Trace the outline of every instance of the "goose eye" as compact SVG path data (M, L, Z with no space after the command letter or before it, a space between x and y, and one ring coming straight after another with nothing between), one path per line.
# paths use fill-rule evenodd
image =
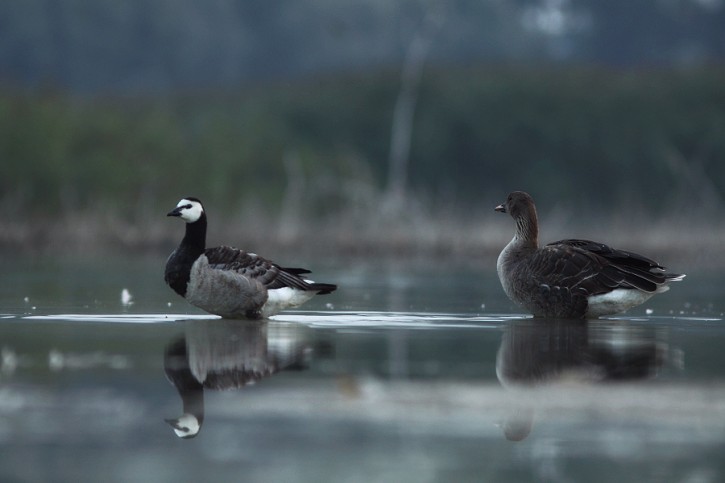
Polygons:
M184 209L191 209L192 207L192 205L190 204L188 204L184 206Z

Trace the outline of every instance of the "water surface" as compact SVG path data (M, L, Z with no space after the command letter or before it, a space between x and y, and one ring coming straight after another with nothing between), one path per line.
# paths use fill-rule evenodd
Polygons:
M162 284L159 260L3 261L4 285L0 298L0 481L461 481L721 481L725 476L725 376L722 276L715 272L689 273L687 281L624 316L582 323L558 320L532 321L506 300L489 266L430 267L405 263L347 266L342 274L333 264L316 269L315 279L341 284L339 292L262 323L224 321L190 307ZM180 439L166 421L179 417L185 409L204 416L200 431L195 438Z

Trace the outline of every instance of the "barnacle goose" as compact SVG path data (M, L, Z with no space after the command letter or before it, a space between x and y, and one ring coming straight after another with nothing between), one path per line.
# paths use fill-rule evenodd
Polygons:
M184 238L167 260L165 271L165 282L176 292L192 304L210 313L233 319L255 319L266 318L282 310L299 306L317 294L329 294L337 288L334 284L316 283L303 277L309 270L298 268L284 268L253 253L226 246L206 248L207 217L201 201L193 197L185 197L177 205L167 216L179 217L186 222L186 230Z

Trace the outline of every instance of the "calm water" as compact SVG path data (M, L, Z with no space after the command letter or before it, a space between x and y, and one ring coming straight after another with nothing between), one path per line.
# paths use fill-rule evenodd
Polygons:
M311 264L317 280L340 283L339 292L263 323L227 321L209 317L189 306L162 284L162 259L96 261L92 263L4 260L0 301L0 481L325 481L344 482L395 481L665 481L716 482L725 480L725 341L723 275L688 270L687 280L626 316L586 323L530 321L505 299L491 267L426 268L414 264L331 266ZM186 406L203 415L203 425L195 439L179 439L165 420L179 417Z

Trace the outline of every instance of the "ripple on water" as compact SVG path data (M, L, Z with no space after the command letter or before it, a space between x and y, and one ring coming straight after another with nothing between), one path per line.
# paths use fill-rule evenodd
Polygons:
M455 328L499 328L508 321L531 318L524 314L465 314L406 312L361 311L300 311L284 313L274 316L269 320L323 328L403 328L412 329ZM206 314L151 313L135 314L124 313L108 314L81 314L66 313L62 314L27 315L22 316L6 314L0 314L0 319L18 319L23 320L133 324L162 323L189 320L210 320L221 319L217 316ZM721 322L723 318L715 317L687 316L656 316L652 315L628 316L624 315L601 319L603 321L646 323L659 325L704 326L714 322Z
M283 314L273 317L276 321L301 323L308 326L329 328L340 327L367 328L393 328L398 327L428 329L441 327L450 328L497 328L507 320L521 318L517 316L493 314L489 315L475 315L439 313L401 312L382 312L368 311L366 312L303 312Z
M451 328L496 328L507 320L522 318L514 315L468 315L436 313L386 312L334 312L328 311L320 312L311 311L287 313L274 316L271 320L280 322L297 323L313 327L330 328L341 327L364 328L393 328L398 327L428 329L440 327ZM60 314L28 315L19 317L11 315L3 318L18 318L24 320L75 322L97 322L128 324L162 323L186 320L207 320L220 319L215 315L169 314L165 313L153 314L84 314L64 313Z
M75 322L97 322L120 323L160 323L195 319L204 320L220 318L212 315L166 314L48 314L46 315L38 315L26 316L20 317L24 320L54 321Z

